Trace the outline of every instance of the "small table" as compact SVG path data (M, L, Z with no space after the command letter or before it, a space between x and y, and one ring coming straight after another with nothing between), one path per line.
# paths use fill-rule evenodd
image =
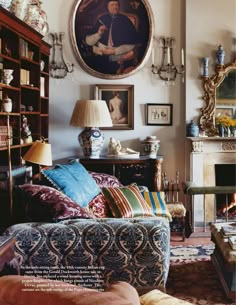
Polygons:
M211 259L216 270L222 285L228 298L232 299L234 302L236 299L236 250L233 250L228 242L228 236L223 235L221 231L221 227L230 224L229 222L227 223L216 223L211 225L211 239L215 244L215 248L213 254L211 255Z
M6 263L9 263L14 257L14 250L15 238L14 238L10 236L0 236L0 272L2 271Z

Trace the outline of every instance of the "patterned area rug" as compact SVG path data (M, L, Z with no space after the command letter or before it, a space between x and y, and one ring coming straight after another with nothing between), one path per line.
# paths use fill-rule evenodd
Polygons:
M227 299L222 286L210 259L210 255L213 251L214 247L211 243L210 245L198 246L171 246L171 258L170 269L167 284L167 293L173 296L197 305L221 305L225 304L230 305L236 305L236 300L233 302Z

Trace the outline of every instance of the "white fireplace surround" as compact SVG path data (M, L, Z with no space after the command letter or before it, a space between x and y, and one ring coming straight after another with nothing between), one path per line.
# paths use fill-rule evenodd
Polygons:
M232 137L233 138L208 137L200 138L201 137L193 138L189 138L192 143L192 151L190 155L190 180L194 182L198 186L215 186L215 164L236 164L236 139ZM195 220L194 227L202 227L204 220L204 214L203 195L197 195L194 199L194 209L192 212L194 215L193 219ZM206 209L206 221L210 222L214 221L215 213L215 195L206 195L205 199Z

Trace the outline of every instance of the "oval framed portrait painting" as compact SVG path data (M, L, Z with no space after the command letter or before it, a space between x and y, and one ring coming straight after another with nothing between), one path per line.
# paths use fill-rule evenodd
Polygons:
M76 0L73 5L71 14L70 29L70 33L73 46L77 59L82 68L90 74L97 77L105 79L121 79L133 74L142 68L150 56L154 28L152 12L147 0Z

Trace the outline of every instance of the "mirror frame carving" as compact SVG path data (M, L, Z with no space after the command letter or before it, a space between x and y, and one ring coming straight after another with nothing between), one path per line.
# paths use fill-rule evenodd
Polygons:
M217 130L215 124L216 102L216 88L222 83L225 78L226 75L232 70L236 69L236 61L234 61L234 62L227 65L216 65L215 72L216 70L216 74L210 77L208 76L202 76L203 82L202 80L202 84L204 91L204 96L202 97L205 102L205 106L201 108L201 112L202 114L200 118L200 128L204 131L207 136L214 136L217 134Z

